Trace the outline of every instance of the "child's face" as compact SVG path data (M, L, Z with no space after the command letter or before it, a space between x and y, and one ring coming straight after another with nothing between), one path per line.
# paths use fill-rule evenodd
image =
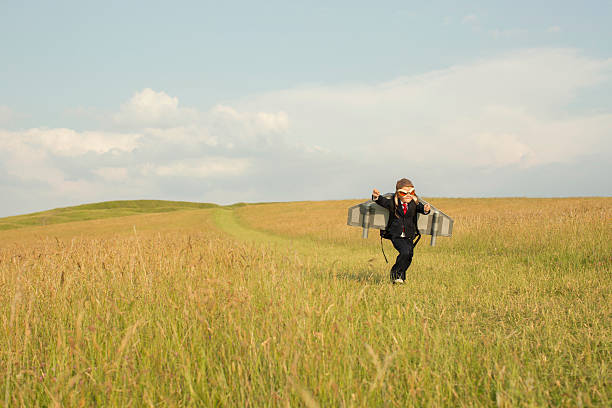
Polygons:
M398 190L397 191L397 196L399 197L400 201L404 203L409 203L412 199L416 200L415 191L416 190L412 187L404 187Z

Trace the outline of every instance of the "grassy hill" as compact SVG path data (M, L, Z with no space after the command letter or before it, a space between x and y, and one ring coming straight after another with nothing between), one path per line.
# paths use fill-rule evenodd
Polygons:
M34 226L40 226L71 222L110 218L149 213L160 213L216 207L216 204L178 201L150 200L122 200L120 201L111 201L60 208L23 215L0 218L0 230L6 230Z

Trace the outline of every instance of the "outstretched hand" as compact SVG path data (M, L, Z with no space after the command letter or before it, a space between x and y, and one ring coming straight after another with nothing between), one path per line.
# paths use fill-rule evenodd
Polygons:
M425 204L424 206L424 210L427 214L429 212L431 208L430 204Z
M380 191L376 189L373 189L372 196L373 200L377 200L380 195Z

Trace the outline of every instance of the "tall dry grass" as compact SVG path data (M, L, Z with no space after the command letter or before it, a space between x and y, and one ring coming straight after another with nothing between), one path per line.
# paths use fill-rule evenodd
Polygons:
M564 258L571 263L602 267L610 258L612 251L612 198L571 198L549 199L506 198L492 199L429 199L430 203L451 216L455 220L452 239L440 238L436 241L444 252L457 252L469 256L498 254L503 257L516 256L528 262L531 257L548 257L551 262ZM299 202L241 207L237 210L241 221L254 228L285 236L309 238L347 245L359 245L361 229L346 226L347 208L365 200L347 200L331 202ZM368 246L379 239L378 230L370 230ZM429 237L424 236L419 248L425 252Z
M456 217L456 235L433 248L419 247L406 285L399 287L387 284L387 265L380 259L376 240L360 241L358 229L345 229L346 202L318 203L322 210L316 216L287 204L155 214L0 232L0 403L4 406L178 405L191 406L519 406L524 405L607 406L611 399L609 365L611 360L610 229L597 218L610 216L610 201L600 201L601 213L560 210L558 222L517 226L519 220L531 220L529 211L541 211L527 202L498 211L509 203L450 200L436 205ZM574 247L539 230L547 225L560 236L577 236ZM504 242L521 230L525 239ZM328 228L316 223L327 216ZM292 211L302 217L283 217ZM261 225L273 233L252 227ZM343 214L336 222L332 214Z

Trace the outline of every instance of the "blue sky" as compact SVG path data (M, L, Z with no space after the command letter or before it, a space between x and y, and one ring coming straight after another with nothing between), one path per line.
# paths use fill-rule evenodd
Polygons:
M373 186L389 191L397 178L411 177L422 194L429 196L533 196L610 195L612 187L612 63L612 2L384 2L310 2L304 6L285 2L82 2L4 2L0 6L0 185L9 198L0 203L0 216L87 202L117 199L156 198L215 202L336 199L366 196Z

